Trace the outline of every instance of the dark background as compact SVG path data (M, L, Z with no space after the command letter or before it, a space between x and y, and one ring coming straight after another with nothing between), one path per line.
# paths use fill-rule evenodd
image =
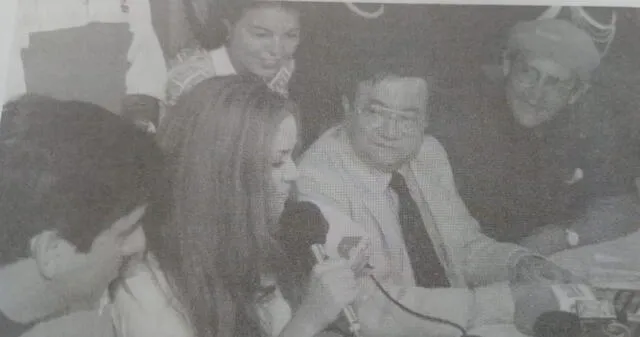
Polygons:
M431 82L434 102L459 99L459 93L477 77L483 64L499 64L502 45L509 28L518 21L536 19L546 8L533 6L445 5L385 5L385 13L377 19L366 19L353 13L342 3L307 3L303 5L302 40L296 56L298 67L291 84L292 97L301 105L304 140L307 145L329 126L339 121L341 115L338 84L344 76L348 76L350 68L368 58L375 57L408 57L421 66ZM640 63L640 9L618 8L618 24L616 37L593 82L593 87L608 101L601 103L615 105L622 102L633 107L640 107L638 96L640 85L639 67ZM152 5L155 27L167 56L171 57L180 47L190 44L193 39L186 28L184 10L180 8L181 1L153 0ZM377 4L359 4L363 10L376 10ZM221 0L190 0L215 4ZM590 12L597 14L603 10L590 8ZM437 114L447 111L433 111Z
M298 69L290 90L302 107L305 143L309 143L325 129L339 120L342 113L339 104L339 84L344 76L348 76L351 67L367 58L379 57L411 59L424 69L424 76L428 76L436 87L445 92L449 89L458 89L469 78L475 76L483 63L499 61L501 37L505 29L520 19L537 17L545 9L538 7L412 5L385 5L385 12L379 19L365 19L348 10L344 4L316 4L309 7L303 22L303 39L297 53ZM373 9L374 5L359 5L364 9Z
M339 89L338 85L354 64L370 57L408 57L421 66L428 77L434 90L432 101L453 100L480 74L482 64L500 64L502 46L509 28L519 21L537 18L547 7L523 6L402 5L385 5L385 13L378 19L366 19L353 13L343 4L312 4L303 18L303 39L297 53L298 70L291 89L293 95L302 107L305 143L309 143L328 127L340 120L342 113L339 104ZM640 78L639 27L631 16L636 14L634 9L619 8L616 38L594 79L593 86L612 106L624 101L626 107L630 101L639 102ZM359 5L364 9L375 9L377 5ZM640 103L633 103L633 107L640 107ZM433 111L435 115L447 111Z

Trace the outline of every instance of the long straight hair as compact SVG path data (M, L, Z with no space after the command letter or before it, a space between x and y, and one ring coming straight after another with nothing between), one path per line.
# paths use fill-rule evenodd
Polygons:
M270 217L268 190L270 186L270 155L273 138L281 121L290 113L296 114L295 107L279 95L270 91L262 80L252 77L230 76L206 80L182 97L172 109L159 131L159 141L168 158L167 177L169 191L156 205L155 218L148 229L149 248L157 257L161 267L173 285L174 291L198 337L235 336L236 319L260 288L260 274L277 272L276 262L281 261L281 251L272 236L275 225Z

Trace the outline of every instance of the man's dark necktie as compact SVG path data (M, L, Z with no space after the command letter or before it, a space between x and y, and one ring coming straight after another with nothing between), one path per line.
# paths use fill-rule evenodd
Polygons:
M435 250L434 245L426 229L417 204L410 194L408 187L404 178L401 174L394 172L389 186L398 194L399 206L398 214L404 240L416 281L417 285L424 288L447 287L451 287L443 266Z

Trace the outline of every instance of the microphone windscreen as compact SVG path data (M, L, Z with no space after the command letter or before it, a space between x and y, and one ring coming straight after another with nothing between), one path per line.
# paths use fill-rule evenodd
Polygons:
M535 337L579 337L582 332L579 318L576 314L562 311L550 311L542 314L536 321L533 327L533 333Z
M311 269L315 263L315 258L311 255L310 248L312 244L324 244L329 230L329 225L318 206L310 202L288 200L279 221L279 228L276 234L276 237L286 255L300 268L307 271Z
M288 200L280 217L280 224L278 236L282 243L287 245L294 244L304 246L305 251L308 251L310 246L317 243L324 244L329 229L329 225L319 207L310 202Z

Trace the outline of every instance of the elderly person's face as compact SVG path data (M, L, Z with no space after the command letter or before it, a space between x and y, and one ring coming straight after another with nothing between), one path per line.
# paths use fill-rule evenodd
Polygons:
M423 142L425 128L427 124L427 85L425 80L420 78L403 78L390 76L374 83L364 82L359 85L354 102L350 104L344 99L345 109L349 116L349 132L352 145L359 157L368 164L383 171L394 171L413 158Z
M528 128L532 128L542 124L552 119L568 105L574 103L579 96L578 91L579 81L576 75L569 69L548 58L534 57L524 57L517 57L511 65L506 84L506 96L514 117L519 124Z

